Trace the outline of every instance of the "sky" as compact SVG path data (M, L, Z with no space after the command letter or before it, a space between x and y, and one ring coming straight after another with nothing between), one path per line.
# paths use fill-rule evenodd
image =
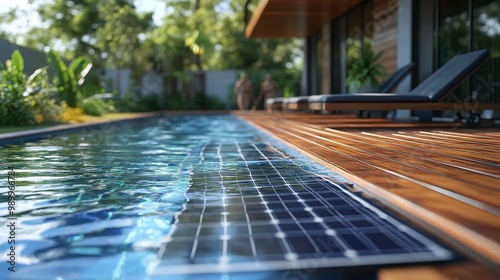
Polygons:
M32 26L41 26L42 24L40 19L35 12L36 6L29 4L29 0L0 0L0 13L8 12L11 9L16 7L20 10L22 15L24 15L11 24L7 25L2 25L1 28L8 28L11 33L18 34L24 34ZM155 24L159 25L164 16L166 11L165 2L164 0L135 0L136 9L140 12L154 12L153 19ZM44 0L49 1L51 0Z

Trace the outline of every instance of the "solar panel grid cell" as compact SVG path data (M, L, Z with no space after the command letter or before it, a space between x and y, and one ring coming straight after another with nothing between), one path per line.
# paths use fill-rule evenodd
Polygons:
M225 264L238 263L259 264L252 269L279 269L296 267L298 261L313 261L318 266L335 266L340 263L361 265L392 262L448 259L450 253L415 231L397 221L347 190L345 186L303 169L292 160L266 143L210 144L205 146L200 153L200 165L193 167L192 184L186 195L186 209L178 215L172 233L165 242L158 269L164 272L166 268L186 271L186 266L213 264L221 271L232 270ZM208 157L218 161L218 165L203 163Z

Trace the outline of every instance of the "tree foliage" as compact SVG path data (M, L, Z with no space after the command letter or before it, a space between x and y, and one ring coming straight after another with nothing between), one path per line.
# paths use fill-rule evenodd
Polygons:
M104 23L102 27L96 31L96 46L101 52L101 57L108 58L110 65L119 68L123 68L131 66L135 61L134 54L140 47L141 41L139 37L147 31L152 22L152 14L149 13L141 15L137 13L133 5L121 0L108 0L104 1L99 1L98 8L98 12Z
M48 62L54 74L54 79L53 83L56 87L60 99L65 101L69 107L77 107L80 96L80 87L93 64L87 62L84 58L81 57L74 60L68 67L61 58L58 53L51 49L48 54Z
M181 35L188 39L193 34L200 34L198 40L203 43L201 58L201 63L204 69L282 69L289 68L294 65L296 59L299 55L300 41L296 39L249 39L245 37L245 10L246 0L199 0L197 1L185 1L171 4L172 10L167 16L163 24L159 28L164 36L158 43L163 44L167 39ZM197 65L196 55L188 53L184 60L187 64L185 68L189 69ZM194 3L199 1L199 7ZM173 25L180 28L172 28Z
M219 46L219 51L210 61L210 68L219 69L284 69L294 65L295 60L299 55L300 41L296 39L249 39L245 37L245 0L221 0L219 5L225 8L225 12L218 22L217 27L218 32L215 33L217 43Z
M167 13L160 24L154 26L152 22L152 13L138 13L133 0L31 0L39 4L38 12L45 26L32 28L26 35L25 42L30 46L40 49L55 48L62 52L63 57L70 60L76 57L85 57L97 67L129 68L136 71L154 71L164 73L165 80L178 80L177 76L172 74L190 70L229 69L283 69L293 67L299 52L299 41L295 39L247 39L244 33L248 14L245 7L253 8L248 0L165 0ZM167 91L175 91L177 82L173 82Z
M140 37L142 33L148 30L152 22L152 13L137 13L132 0L57 0L53 1L43 1L38 7L38 12L42 20L49 28L37 27L32 28L25 37L26 45L40 49L47 47L52 48L63 45L63 56L68 59L72 59L76 57L84 57L92 61L94 65L112 67L129 67L133 57L132 53L140 47Z
M11 59L6 61L5 66L0 62L0 125L6 125L25 124L30 123L33 119L33 115L30 109L29 100L23 94L26 87L26 76L23 72L24 66L24 61L20 52L17 50L11 54Z
M0 14L0 38L10 40L8 41L13 41L11 37L14 35L9 33L9 31L5 25L11 24L17 17L18 16L18 12L16 8L14 8L2 14Z

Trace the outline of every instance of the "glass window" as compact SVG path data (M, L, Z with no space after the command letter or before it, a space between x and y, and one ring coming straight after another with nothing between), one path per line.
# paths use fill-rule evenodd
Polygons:
M366 41L372 41L374 36L375 29L381 24L379 23L375 24L374 19L374 5L373 1L367 1L364 5L363 9L363 13L362 24L363 28L361 29L363 33L363 39Z
M315 64L316 68L316 89L314 94L322 94L322 89L323 67L324 45L322 38L322 34L321 31L317 34L316 41L316 58L315 56L316 62Z
M438 59L438 67L439 67L446 63L449 59L458 54L467 52L469 49L469 27L470 21L468 17L468 4L469 0L440 0L438 12L439 10Z
M360 57L360 55L366 52L374 52L373 41L374 33L377 26L374 21L374 2L373 1L367 1L360 5L359 5L346 14L346 22L347 26L345 43L346 49L346 66L345 73L349 74L351 61L356 58ZM344 91L352 91L347 82Z
M346 48L346 73L349 73L349 68L350 62L353 58L358 56L358 55L361 50L361 44L363 36L362 19L363 13L363 9L361 4L347 14L347 28L345 44ZM344 91L348 91L347 87Z
M473 47L474 50L481 49L488 49L491 54L491 59L482 66L473 80L473 89L480 102L499 102L498 92L500 92L500 22L499 18L500 10L500 1L490 0L474 0L473 3Z
M464 101L471 96L477 99L481 102L498 102L499 98L496 92L500 91L500 23L498 15L500 14L500 1L496 0L440 0L438 3L439 18L438 27L438 42L437 67L441 66L445 63L452 57L458 54L468 52L469 50L488 49L491 53L491 59L484 64L470 80L465 83L455 91L455 96ZM472 11L468 8L472 6Z

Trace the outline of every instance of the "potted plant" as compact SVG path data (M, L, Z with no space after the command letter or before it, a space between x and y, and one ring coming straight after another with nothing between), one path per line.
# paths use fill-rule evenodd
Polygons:
M347 80L348 90L350 93L363 92L373 92L376 88L378 84L377 78L382 78L385 74L385 67L377 62L383 54L383 52L375 53L370 43L365 43L363 50L359 50L350 54L349 60Z

